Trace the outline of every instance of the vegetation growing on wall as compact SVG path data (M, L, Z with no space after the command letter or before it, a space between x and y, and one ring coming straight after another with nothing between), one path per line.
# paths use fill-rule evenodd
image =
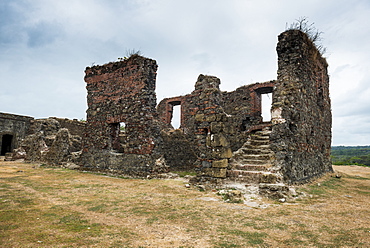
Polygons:
M322 32L317 29L316 28L314 23L309 23L308 18L306 17L301 17L294 22L291 25L285 29L290 30L299 30L307 34L310 40L313 42L320 53L322 55L326 53L326 48L321 44L323 31Z

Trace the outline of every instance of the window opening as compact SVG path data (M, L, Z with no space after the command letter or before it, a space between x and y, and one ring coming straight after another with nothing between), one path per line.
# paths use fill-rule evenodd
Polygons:
M263 122L267 122L271 121L271 115L272 97L272 93L264 93L266 94L261 94L261 98L262 114L262 118Z
M2 136L1 154L1 156L3 156L8 152L12 152L12 145L13 135L6 134Z
M119 125L120 132L122 133L126 132L126 124L124 122L120 122Z
M181 124L181 105L175 105L174 107L173 105L173 110L172 114L171 125L175 128L173 129L177 129L180 128Z
M110 147L112 150L119 151L120 149L120 141L119 137L120 131L120 123L111 123L110 125L109 123L110 131Z

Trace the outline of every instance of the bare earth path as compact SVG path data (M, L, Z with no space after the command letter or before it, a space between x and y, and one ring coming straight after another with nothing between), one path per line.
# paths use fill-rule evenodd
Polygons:
M265 199L256 199L254 209L251 205L226 203L214 192L202 192L194 188L186 188L184 180L147 180L118 178L57 168L50 168L36 164L0 161L0 247L370 247L370 168L354 166L335 166L335 170L341 172L342 178L327 176L311 184L297 189L301 197L284 203L280 203Z

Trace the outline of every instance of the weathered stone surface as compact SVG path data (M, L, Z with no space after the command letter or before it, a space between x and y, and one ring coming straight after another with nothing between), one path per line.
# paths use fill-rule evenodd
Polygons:
M184 170L194 170L194 165L197 159L194 149L192 145L188 140L182 130L177 129L168 131L162 130L161 133L162 141L160 145L159 152L162 153L166 161L166 163L173 171Z
M100 66L88 67L85 71L85 78L88 95L87 125L84 139L83 152L81 157L83 166L121 171L136 176L142 176L155 171L156 160L162 156L156 150L161 139L160 135L161 123L157 121L155 108L156 104L155 83L157 66L156 61L138 55L134 55L125 60ZM106 155L107 159L103 159Z
M32 121L29 130L29 134L38 133L38 132L42 133L43 136L55 136L61 127L59 122L54 118L48 118L46 119L37 119Z
M48 151L48 148L44 140L44 138L43 133L39 132L38 133L32 134L27 136L21 143L21 147L26 151L26 155L25 159L31 161L42 161L43 159L44 154Z
M199 172L198 176L202 176L218 178L225 178L226 176L226 168L204 168Z
M4 156L7 152L13 152L14 149L19 147L21 141L27 134L33 119L32 117L15 115L14 114L0 113L0 156Z
M278 200L281 199L285 199L290 197L290 192L289 187L283 184L274 184L264 183L260 183L259 186L259 194L263 195L270 198Z
M63 129L63 132L70 132L66 129L60 128L66 124L61 125L56 117L51 117L53 118L41 119L26 118L29 120L29 124L24 131L26 133L23 139L18 142L18 148L14 149L12 160L23 159L33 161L48 162L54 164L59 164L63 162L68 161L72 152L80 151L82 147L81 142L82 138L77 135L72 135L68 134L68 139L61 138L59 133ZM69 127L73 129L75 133L81 133L84 129L84 123L75 120L70 122ZM62 119L64 123L69 121L66 119ZM57 139L58 147L54 144ZM61 156L62 153L66 153L65 155ZM68 149L64 147L66 145Z
M212 167L215 168L226 168L228 165L228 161L227 159L223 159L221 160L214 160L212 163Z
M70 155L72 151L72 138L67 128L63 128L58 131L58 132L54 141L49 150L45 156L45 160L52 164L61 164L62 162L66 162L70 160Z
M327 71L327 62L320 54L313 43L306 34L298 30L292 30L282 33L279 37L279 42L277 46L278 60L278 78L274 92L273 99L273 106L271 144L271 148L276 154L276 160L275 165L280 168L286 182L291 183L300 183L305 182L312 178L332 170L330 158L331 140L331 127L332 123L331 108L329 93L329 79Z

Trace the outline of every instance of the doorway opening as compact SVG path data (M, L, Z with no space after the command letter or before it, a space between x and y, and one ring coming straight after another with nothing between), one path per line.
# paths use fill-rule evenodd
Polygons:
M266 94L261 94L261 109L262 121L265 122L270 122L271 120L271 115L272 97L272 93L264 93Z
M2 136L1 155L0 153L0 155L3 156L8 152L12 152L12 147L13 135L6 134Z
M174 129L176 129L180 128L181 124L181 105L174 105L173 108L171 123L171 125L172 125Z
M169 125L170 123L174 129L179 129L181 126L181 115L182 117L181 108L181 101L177 99L171 99L171 100L167 102L167 110L166 121Z

